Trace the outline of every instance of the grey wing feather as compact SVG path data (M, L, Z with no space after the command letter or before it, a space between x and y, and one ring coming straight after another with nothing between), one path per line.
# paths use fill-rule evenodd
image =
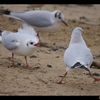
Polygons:
M18 41L15 34L9 33L11 34L3 34L2 37L2 42L5 47L9 50L12 50L18 48L17 41L18 43Z
M17 17L9 15L4 15L6 14L2 15L9 18L12 18L16 20L20 21L24 23L25 21Z
M86 56L86 60L87 64L91 65L93 61L93 56L90 49L88 47L87 55Z
M9 50L13 50L17 48L18 46L14 44L14 42L13 41L15 40L11 41L6 42L5 47Z

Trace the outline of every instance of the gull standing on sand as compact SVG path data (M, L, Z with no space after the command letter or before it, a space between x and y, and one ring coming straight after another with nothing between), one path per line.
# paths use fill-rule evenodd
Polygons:
M72 32L71 39L68 47L65 51L64 56L64 62L66 66L66 72L62 78L58 83L62 83L62 82L64 78L67 74L70 69L76 68L80 68L84 69L89 72L89 74L95 81L99 81L100 79L95 78L91 72L90 69L90 67L93 62L93 56L90 50L87 46L82 36L83 30L81 27L76 27Z
M19 56L23 56L25 57L26 65L28 68L29 66L27 60L27 56L29 56L34 52L34 48L38 46L39 46L39 39L37 35L37 34L33 28L33 27L30 26L26 24L22 24L22 28L21 26L18 30L18 32L14 32L4 31L2 33L2 43L4 46L6 48L10 51L12 52L12 57L13 63L14 65L14 54L21 55Z
M19 18L24 21L28 24L32 26L39 27L37 28L42 28L52 26L56 24L56 25L60 22L65 23L63 24L68 25L64 18L64 14L59 10L56 10L52 12L51 11L43 10L36 10L32 11L34 10L22 12L15 12L8 10L4 10L2 13L6 15L12 16L13 17L14 15L15 18Z

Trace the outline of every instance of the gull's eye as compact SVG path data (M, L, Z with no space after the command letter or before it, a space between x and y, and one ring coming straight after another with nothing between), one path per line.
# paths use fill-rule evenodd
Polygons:
M55 18L57 18L57 11L55 14Z
M55 14L55 18L57 18L61 19L61 12L56 12Z
M31 45L33 45L33 42L30 42Z
M60 16L57 18L61 19L61 16Z
M61 13L59 13L58 18L61 19Z

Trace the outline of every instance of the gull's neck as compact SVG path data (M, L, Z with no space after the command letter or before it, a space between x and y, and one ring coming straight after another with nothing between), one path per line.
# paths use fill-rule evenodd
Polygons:
M86 44L82 36L82 33L80 32L72 32L70 43L70 44L79 43L84 44L86 47Z

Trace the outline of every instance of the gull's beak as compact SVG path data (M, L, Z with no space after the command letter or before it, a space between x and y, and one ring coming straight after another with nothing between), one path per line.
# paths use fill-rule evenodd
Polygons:
M62 19L63 20L61 20L64 25L68 26L68 23Z
M40 47L40 42L39 42L34 45L35 46Z

